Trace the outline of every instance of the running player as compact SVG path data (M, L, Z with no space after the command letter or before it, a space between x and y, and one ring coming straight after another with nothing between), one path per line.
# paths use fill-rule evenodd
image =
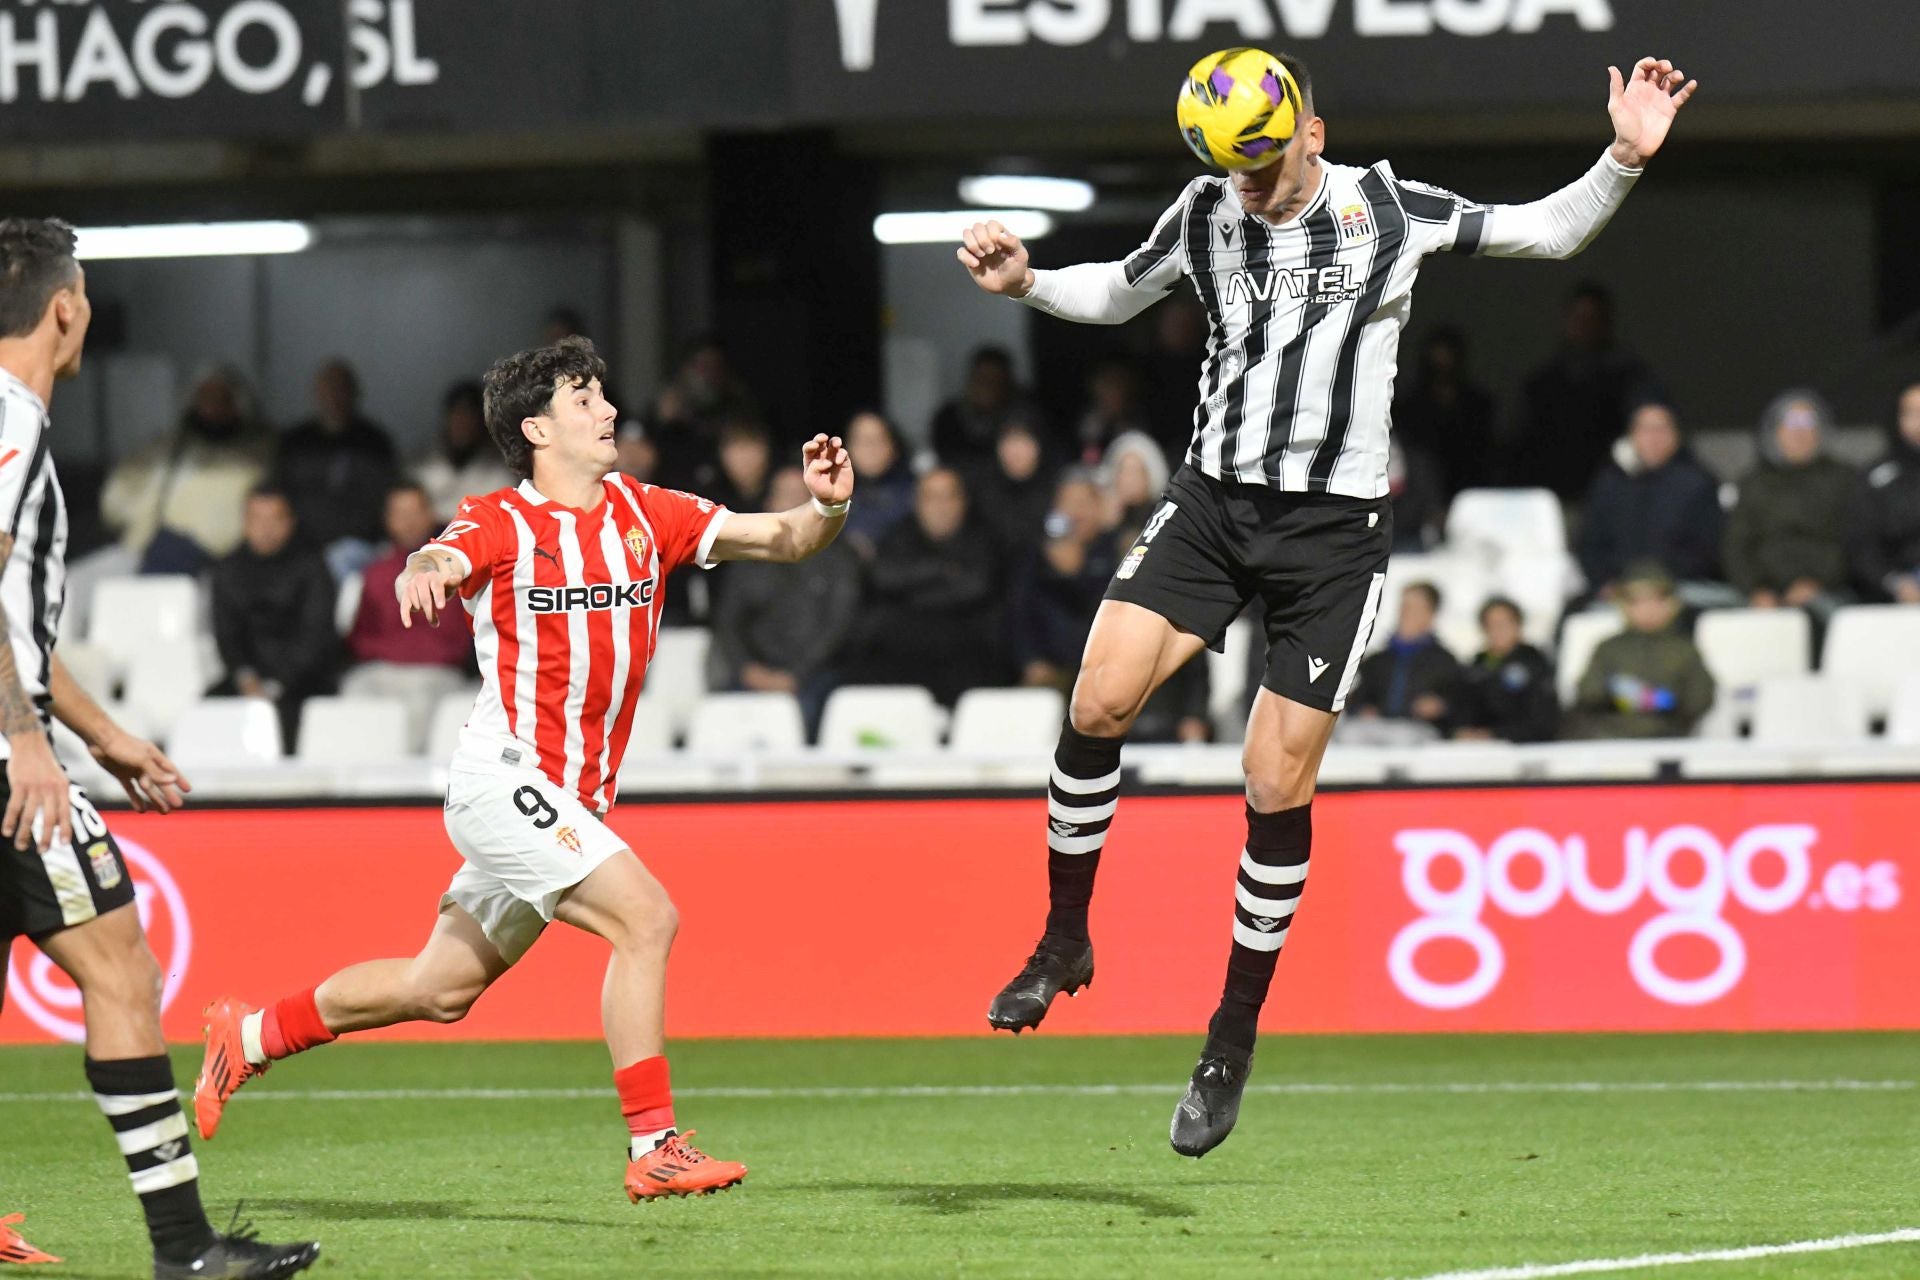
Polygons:
M73 229L58 221L11 218L0 222L0 628L0 753L5 759L4 814L0 827L0 997L12 941L23 934L72 979L84 999L86 1078L115 1135L146 1218L157 1277L278 1277L304 1270L319 1256L318 1244L273 1245L213 1231L201 1206L196 1165L161 1029L161 972L140 924L131 875L112 836L82 788L70 781L51 748L48 713L77 733L96 760L121 782L135 808L165 813L180 807L189 783L157 747L124 731L78 686L54 652L65 586L66 509L49 450L49 404L54 384L79 372L91 311ZM12 1230L17 1214L0 1221L0 1261L49 1261Z
M818 435L801 450L811 502L779 514L738 514L691 495L643 485L616 472L615 409L602 392L605 364L583 337L501 360L485 376L487 426L521 484L463 503L455 520L411 560L396 586L402 618L436 622L454 592L470 615L484 684L453 763L445 810L448 833L465 860L442 899L433 933L417 956L358 964L261 1009L225 997L208 1005L206 1055L194 1096L199 1131L211 1139L232 1093L275 1061L353 1032L409 1021L455 1022L524 954L551 920L603 937L612 948L601 1008L630 1139L626 1189L631 1199L719 1191L741 1181L745 1166L706 1157L677 1128L662 1040L666 965L678 918L666 891L605 821L659 626L666 578L676 567L732 560L802 561L836 538L851 502L854 476L841 440Z
M1643 58L1626 78L1609 69L1613 143L1580 180L1533 204L1486 206L1397 176L1385 161L1364 169L1323 161L1325 133L1305 67L1291 57L1268 58L1269 93L1302 103L1294 134L1262 167L1193 180L1140 248L1122 261L1033 271L1021 241L995 221L971 226L957 255L981 288L1075 322L1127 321L1190 276L1212 322L1192 445L1158 508L1118 570L1092 626L1051 774L1048 822L1050 909L1038 947L989 1008L991 1025L1016 1032L1039 1025L1054 997L1087 984L1094 973L1087 912L1101 848L1117 807L1122 742L1141 707L1167 677L1209 645L1218 649L1228 624L1256 594L1264 608L1268 663L1244 736L1247 838L1238 863L1231 948L1223 994L1169 1136L1176 1152L1201 1157L1230 1134L1253 1057L1257 1020L1308 871L1311 802L1323 752L1354 681L1378 608L1392 533L1387 474L1389 415L1397 346L1421 260L1435 252L1564 259L1582 250L1618 208L1697 86L1664 60Z

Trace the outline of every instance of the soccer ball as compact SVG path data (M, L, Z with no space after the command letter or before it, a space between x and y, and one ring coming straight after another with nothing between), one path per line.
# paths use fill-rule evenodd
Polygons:
M1177 99L1177 119L1182 135L1195 155L1205 163L1230 170L1258 169L1275 160L1290 140L1305 110L1299 85L1276 57L1258 49L1242 47L1218 51L1201 59L1190 70Z

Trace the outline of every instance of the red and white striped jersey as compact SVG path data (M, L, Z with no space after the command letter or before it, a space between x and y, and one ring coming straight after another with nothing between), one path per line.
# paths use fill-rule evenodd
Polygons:
M711 501L614 474L603 480L605 498L592 512L571 508L543 497L529 481L463 502L455 519L428 546L457 558L468 571L458 590L471 619L483 687L462 735L455 763L492 772L535 768L597 812L610 810L639 695L656 645L667 575L683 564L712 568L711 549L728 512Z

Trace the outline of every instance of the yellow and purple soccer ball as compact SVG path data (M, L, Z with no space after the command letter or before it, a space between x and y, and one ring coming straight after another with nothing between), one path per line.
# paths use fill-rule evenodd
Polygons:
M1259 49L1241 47L1218 51L1200 59L1189 72L1177 99L1177 121L1183 137L1196 156L1207 164L1231 170L1259 169L1277 159L1306 113L1300 88L1278 58Z

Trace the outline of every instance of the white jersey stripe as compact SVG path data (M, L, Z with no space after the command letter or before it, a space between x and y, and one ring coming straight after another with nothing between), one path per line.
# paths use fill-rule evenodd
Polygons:
M615 785L610 765L615 760L614 731L624 705L631 653L630 639L632 628L617 620L612 627L612 660L610 696L598 765L603 805L611 806ZM613 520L601 521L600 532L601 550L612 581L617 587L634 581L628 567L630 558Z
M564 704L564 740L566 756L562 785L569 794L577 794L585 761L585 749L582 722L592 657L592 649L586 611L570 609L565 615L568 632L568 689ZM555 510L553 516L559 526L558 545L566 582L584 581L584 558L580 545L575 517L567 510Z
M515 668L515 697L516 737L528 744L537 742L538 625L528 602L528 592L534 581L536 539L525 518L510 504L503 504L514 525L518 542L513 570L515 628L518 650Z

